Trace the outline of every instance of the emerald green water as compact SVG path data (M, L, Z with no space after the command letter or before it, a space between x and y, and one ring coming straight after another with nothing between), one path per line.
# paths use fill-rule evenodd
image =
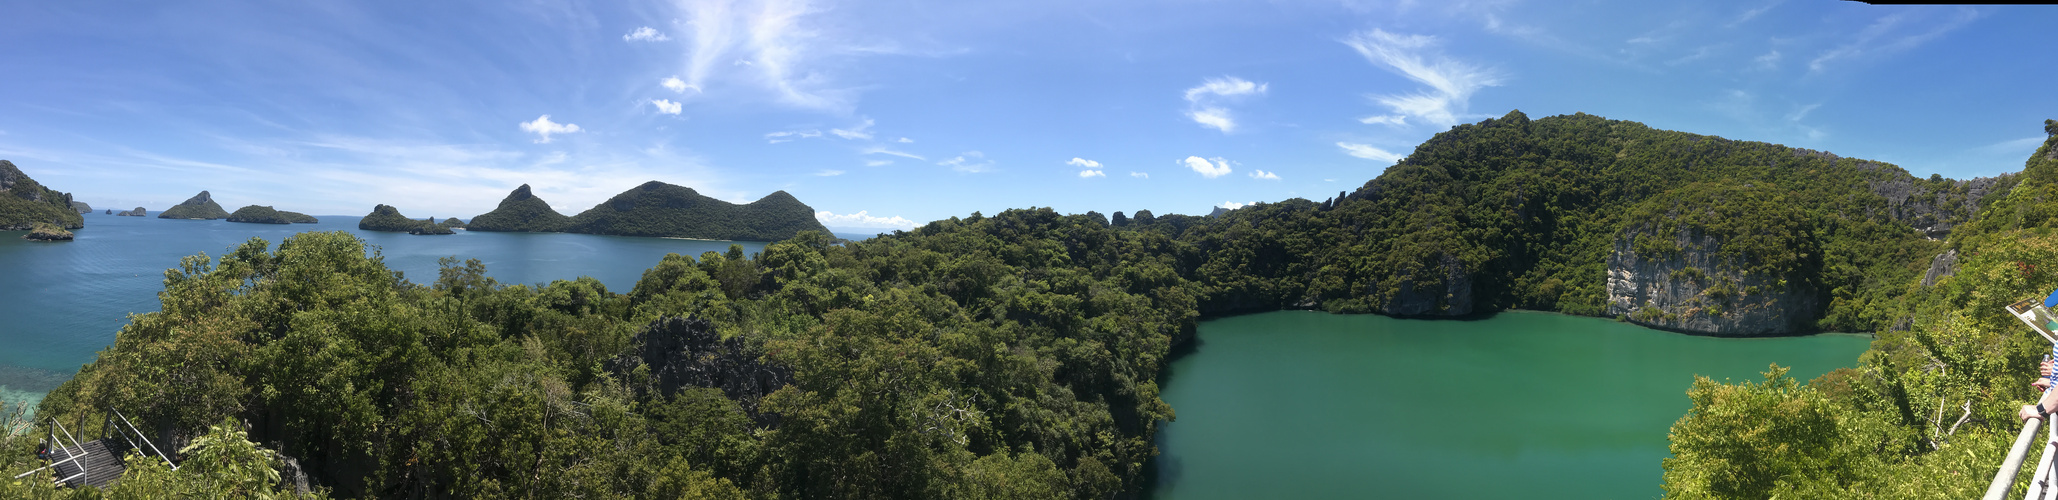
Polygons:
M1770 362L1793 368L1789 375L1806 380L1839 367L1853 366L1871 337L1845 334L1763 339L1727 339L1673 334L1604 319L1515 311L1476 321L1404 320L1372 315L1339 315L1294 311L1232 317L1201 323L1196 348L1173 362L1162 393L1178 417L1161 428L1156 499L1335 498L1653 498L1661 495L1661 461L1668 456L1666 431L1691 405L1684 394L1696 374L1736 381L1759 380Z

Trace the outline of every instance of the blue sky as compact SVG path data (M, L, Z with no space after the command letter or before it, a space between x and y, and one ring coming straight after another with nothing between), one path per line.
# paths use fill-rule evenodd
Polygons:
M1207 213L1211 206L1301 197L1319 200L1362 185L1438 131L1519 109L1534 118L1582 112L1669 129L1803 147L1894 163L1916 174L1964 178L2016 171L2043 138L2042 119L2058 117L2058 65L2050 64L2049 26L2058 25L2058 8L2037 6L1876 6L1829 0L1626 1L945 1L257 2L0 2L0 153L37 179L101 208L165 208L205 188L228 209L254 203L316 214L360 215L385 202L414 217L474 217L524 182L568 216L650 179L679 184L738 203L784 189L816 208L831 227L900 227L980 211L1045 205L1063 212Z

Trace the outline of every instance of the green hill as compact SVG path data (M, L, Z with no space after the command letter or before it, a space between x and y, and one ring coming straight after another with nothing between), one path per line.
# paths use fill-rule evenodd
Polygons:
M212 199L208 191L203 190L193 197L160 213L157 218L166 219L203 219L210 220L227 218L230 214Z
M73 208L72 195L47 188L29 177L8 160L0 160L0 230L29 230L38 222L48 223L67 229L82 229L84 219Z
M749 204L737 205L701 195L691 188L651 181L616 196L572 218L565 232L630 236L675 237L720 240L773 241L790 238L802 231L828 232L815 218L813 210L784 191L778 191Z
M545 202L532 194L531 189L527 184L523 184L506 197L495 210L476 217L466 226L466 230L514 232L561 232L571 219L556 212Z
M250 205L239 209L226 218L228 222L281 224L300 223L317 223L318 219L301 213L286 211L279 211L267 206Z
M435 222L411 219L400 214L397 208L388 205L380 204L375 206L373 211L361 219L358 227L362 230L397 232L413 232L425 230L425 226L435 226Z

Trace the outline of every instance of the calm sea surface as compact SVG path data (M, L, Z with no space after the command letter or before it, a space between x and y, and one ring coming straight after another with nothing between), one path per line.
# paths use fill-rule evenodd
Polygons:
M424 236L357 230L358 216L319 216L319 224L276 225L164 219L86 213L86 227L75 231L76 241L65 243L30 242L19 238L23 231L0 231L0 400L32 401L68 378L97 351L109 345L130 314L158 311L164 270L176 267L181 257L202 253L216 258L251 238L264 238L275 248L287 236L308 231L347 231L379 248L386 264L417 284L427 284L436 278L439 257L478 258L499 282L528 284L590 276L602 281L612 292L624 293L667 253L695 256L707 251L724 251L733 243L743 245L748 253L760 252L765 243L557 234L466 232L445 236Z
M1403 320L1369 315L1279 312L1224 318L1199 324L1197 348L1172 364L1162 397L1175 408L1177 420L1161 427L1155 497L1162 499L1335 498L1488 498L1601 499L1658 497L1669 428L1691 405L1685 394L1695 375L1735 381L1761 380L1769 362L1793 368L1789 375L1806 380L1839 367L1853 366L1871 337L1846 333L1771 339L1722 339L1668 333L1604 319L1515 311L1476 321Z

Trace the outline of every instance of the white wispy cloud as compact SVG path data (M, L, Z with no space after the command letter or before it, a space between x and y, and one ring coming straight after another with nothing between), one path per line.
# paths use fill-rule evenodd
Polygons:
M664 99L653 99L649 101L660 113L676 115L682 113L683 104L679 102L675 102Z
M867 140L871 139L873 135L869 130L875 123L873 119L867 118L857 126L847 129L831 129L830 133L842 138L852 140L856 140L860 139Z
M1216 178L1231 173L1230 161L1222 158L1204 159L1197 156L1190 156L1180 162L1206 178Z
M815 173L812 175L826 177L843 175L846 172L842 170L826 169Z
M915 142L911 139L906 137L901 137L895 142L902 143L911 143Z
M551 121L549 115L545 114L533 121L520 123L520 128L525 131L537 134L539 138L534 142L541 143L550 143L552 134L566 134L580 132L581 128L575 124L559 124Z
M1274 172L1270 172L1259 169L1255 169L1249 174L1253 179L1268 180L1280 180L1280 177Z
M1840 60L1888 55L1917 47L1971 23L1980 16L1979 12L1968 7L1960 7L1941 19L1933 19L1922 16L1931 10L1896 10L1881 17L1851 37L1842 45L1824 52L1809 62L1810 73L1821 74L1832 64Z
M626 41L647 41L654 42L671 40L668 36L651 27L645 26L637 29L621 37Z
M698 89L689 85L677 77L675 76L663 79L660 83L663 87L671 90L675 92L684 92L690 88Z
M872 216L862 210L856 213L839 215L828 211L818 211L815 215L820 223L827 226L866 228L912 229L918 225L914 222L899 216L885 217Z
M817 130L797 130L795 131L784 131L768 133L764 136L769 143L775 143L787 142L795 140L821 137L822 133Z
M1775 69L1782 58L1782 54L1778 50L1774 49L1753 59L1757 69L1766 70Z
M992 171L993 161L985 160L982 152L974 150L966 152L960 155L937 163L940 165L949 166L955 170L968 173L982 173Z
M1084 178L1105 177L1105 173L1101 170L1089 169L1078 171L1078 177Z
M1385 162L1396 162L1404 157L1402 155L1387 151L1370 145L1364 144L1341 142L1335 144L1351 156L1366 159Z
M1137 178L1142 178L1146 179L1149 178L1149 174L1144 172L1135 172L1133 171L1128 174L1132 177Z
M2033 151L2047 140L2049 136L2045 135L2040 135L2004 141L1985 146L1974 148L1973 151L1988 154L2021 154L2025 155Z
M1255 205L1256 201L1250 202L1242 202L1226 201L1216 206L1230 210L1236 210L1248 206Z
M1341 40L1373 64L1429 87L1426 91L1372 96L1374 100L1402 116L1415 118L1439 125L1455 125L1465 117L1470 97L1480 89L1501 84L1501 73L1489 68L1445 57L1435 50L1437 39L1429 35L1398 35L1375 29L1369 32L1357 32Z
M860 151L860 155L879 154L883 154L908 158L918 160L927 161L924 157L910 153L892 150L876 146L866 148Z
M1084 167L1086 168L1097 169L1102 167L1100 162L1076 157L1066 162L1067 165Z
M876 167L894 164L892 160L865 160L864 165L868 167Z
M1225 76L1221 78L1207 78L1201 85L1187 89L1184 93L1184 97L1188 104L1187 116L1203 126L1214 128L1226 133L1233 132L1237 125L1226 105L1243 97L1266 93L1268 84L1255 83L1232 76Z
M1366 124L1383 124L1402 127L1406 126L1405 116L1399 115L1378 115L1374 116L1370 116L1358 119L1360 122Z
M851 61L858 57L881 55L940 55L902 49L893 43L863 40L845 32L846 18L825 16L833 8L818 0L676 0L683 23L690 27L689 48L684 57L685 83L696 88L708 89L709 81L719 79L742 88L755 88L770 92L777 101L793 107L830 111L849 111L859 87L838 82L838 69L852 66ZM836 9L855 9L860 5L836 5Z

